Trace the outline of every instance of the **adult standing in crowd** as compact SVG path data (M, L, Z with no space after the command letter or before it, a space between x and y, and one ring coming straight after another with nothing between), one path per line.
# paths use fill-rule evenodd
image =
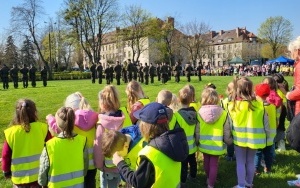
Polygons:
M131 59L128 59L127 70L126 68L127 74L128 82L132 81L133 75L134 67L131 61Z
M151 62L150 64L149 72L150 76L150 83L153 84L154 82L154 78L156 69Z
M175 82L179 83L180 81L180 77L182 70L182 68L179 62L176 62L176 65L174 70L175 72Z
M145 79L145 84L148 85L149 83L149 65L148 67L147 63L145 63L145 68L144 66L143 71Z
M109 70L110 76L109 74L110 78L110 83L113 83L114 75L114 69L113 65L108 66L110 67L110 72Z
M96 69L98 74L98 83L101 84L102 84L103 69L102 65L100 62Z
M202 71L203 67L202 62L199 62L197 68L197 76L198 74L199 81L202 81L201 75L202 77Z
M127 71L127 64L126 60L123 64L122 69L122 78L125 84L126 83L128 82Z
M139 77L138 81L141 83L144 83L144 75L143 68L145 68L141 65L140 64L138 71L139 69Z
M156 70L157 71L158 81L162 80L161 79L161 66L162 65L158 64Z
M162 82L164 85L168 80L168 68L165 62L164 62L160 70Z
M47 69L45 65L44 67L41 71L41 78L43 82L43 86L46 87L47 85Z
M26 64L24 64L22 69L20 69L21 74L23 75L22 78L23 83L23 87L26 88L28 87L28 76L29 70L26 66Z
M187 81L190 82L191 80L190 76L191 78L191 72L193 71L193 67L192 69L191 64L187 64L187 68L186 66L185 70L187 78Z
M96 75L96 64L94 63L93 62L90 68L91 74L92 83L95 83Z
M298 36L297 39L290 43L289 48L290 53L291 51L292 57L295 61L294 64L294 90L289 92L286 94L286 98L289 100L296 101L295 108L295 117L300 111L300 36Z
M15 88L17 89L18 87L18 74L19 70L17 66L15 65L17 64L14 64L12 69L10 71L10 75L13 81L14 87Z
M111 80L110 74L111 76L110 70L111 72L110 65L107 65L107 66L104 71L105 74L106 84L109 85Z
M9 68L5 65L7 64L4 64L0 71L1 78L3 83L3 89L8 89L9 87L9 78L8 80L9 72Z
M132 65L133 69L133 79L136 80L137 80L138 74L138 70L137 63L133 63ZM138 64L139 64L139 63L138 62Z
M36 87L36 71L37 71L36 67L32 64L29 70L29 79L30 77L32 87Z
M114 68L114 69L116 76L117 85L120 85L121 76L122 68L119 61L115 62L117 63L115 67Z

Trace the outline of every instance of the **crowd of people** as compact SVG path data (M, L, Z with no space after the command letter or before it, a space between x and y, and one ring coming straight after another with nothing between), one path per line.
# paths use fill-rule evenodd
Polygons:
M28 68L26 64L22 65L22 68L20 68L16 65L14 64L12 68L10 68L5 64L3 64L1 69L0 70L0 77L2 81L3 85L3 89L8 89L9 87L9 75L13 83L14 88L17 89L19 86L19 75L17 74L21 73L22 77L22 80L23 88L27 88L28 86L28 82L31 81L31 85L32 87L36 87L36 77L37 69L33 64L29 66ZM48 75L46 67L45 67L40 71L42 82L43 80L43 86L46 87L47 85L47 75Z
M211 83L206 85L201 94L197 94L193 85L187 84L176 93L165 90L159 91L155 101L147 98L141 84L134 80L128 81L126 88L127 106L121 106L117 87L110 84L106 85L98 94L98 100L99 112L94 111L88 101L81 92L73 93L66 97L65 102L55 113L46 116L47 125L38 120L36 103L29 99L21 99L17 101L15 108L15 116L12 120L10 127L4 130L5 140L2 152L2 169L5 177L10 179L15 187L79 187L96 188L96 170L100 170L100 181L101 187L117 188L122 182L127 187L187 187L187 181L195 181L197 174L200 170L197 165L198 155L203 153L203 170L207 178L206 184L208 188L213 188L217 183L217 176L220 157L227 153L228 159L236 162L237 188L252 188L254 176L261 173L271 173L273 163L276 157L275 148L283 150L285 128L284 124L287 112L287 99L296 101L294 116L299 116L300 107L299 78L300 37L290 47L295 61L295 87L293 91L288 91L289 87L282 74L277 73L264 77L260 83L254 86L250 78L243 76L235 77L228 85L225 98L217 94L217 85ZM265 165L262 170L261 160L265 160Z

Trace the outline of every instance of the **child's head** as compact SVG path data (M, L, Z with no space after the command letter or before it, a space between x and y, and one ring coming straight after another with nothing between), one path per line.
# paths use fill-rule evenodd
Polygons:
M55 119L58 127L66 138L72 139L73 137L73 131L75 119L75 115L74 110L70 107L62 107L56 112L55 117Z
M17 101L16 106L15 116L11 124L14 125L22 125L25 131L28 132L30 131L30 123L37 121L38 117L37 116L37 111L35 103L32 100L28 99L21 99Z
M87 109L85 110L90 110L91 108L90 104L88 102L84 96L83 98L83 96L80 92L76 92L71 94L66 98L65 103L65 107L69 107L76 111L76 110L80 109L83 110Z
M227 87L225 93L226 91L226 94L230 97L232 93L234 90L234 84L235 83L231 82L229 83L228 83Z
M215 89L211 88L207 88L203 90L201 97L202 101L201 99L201 104L204 105L217 105L219 102L219 97Z
M100 91L98 96L99 98L99 104L100 112L107 112L111 111L115 112L116 111L120 108L120 104L119 95L117 90L115 86L111 85L107 85L109 86L105 86L103 90Z
M208 83L205 87L205 88L209 88L216 89L216 86L212 83Z
M275 73L273 76L274 80L279 84L282 84L284 81L285 80L282 74L278 73Z
M156 102L160 103L166 106L169 106L171 104L172 98L172 93L170 91L166 90L162 90L158 93L157 97Z
M176 94L172 93L172 98L171 103L168 107L172 109L174 113L175 112L178 111L180 105L179 104L178 98L177 98Z
M189 84L185 85L190 89L190 93L192 97L192 102L195 101L195 89L193 85Z
M249 78L245 77L240 77L242 78L235 78L234 83L233 100L239 99L244 100L251 101L255 99L254 93L253 90L253 84L251 80Z
M270 88L269 84L263 83L261 83L255 86L255 92L256 96L257 96L263 99L264 100L269 96L271 88L270 90Z
M127 155L129 146L129 141L128 143L126 135L121 133L121 132L114 130L109 130L104 132L102 137L101 140L103 156L111 158L115 152L118 152L119 155L123 157Z
M159 136L165 132L169 130L168 119L167 111L165 107L161 104L156 102L152 102L147 105L143 108L134 112L133 114L137 119L141 120L140 124L139 125L141 133L145 140L148 141Z
M144 93L142 88L138 81L132 80L134 81L132 81L128 83L125 91L127 95L128 103L128 107L130 110L130 107L142 97L144 97Z
M191 90L191 88L195 89L193 87L189 87L192 85L187 85L185 86L181 89L180 88L179 95L179 100L182 105L189 105L192 101L193 103L194 97L194 90Z
M277 83L273 77L265 77L262 82L263 83L269 84L271 90L277 90L278 86L277 87Z

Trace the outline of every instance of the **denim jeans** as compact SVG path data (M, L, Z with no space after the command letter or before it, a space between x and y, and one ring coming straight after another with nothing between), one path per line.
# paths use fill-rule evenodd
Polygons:
M112 173L104 172L100 171L100 182L101 188L114 188L118 187L118 186L121 181L121 179L119 173Z
M272 164L273 160L273 155L272 151L273 145L269 146L267 146L263 149L261 149L257 150L254 161L255 162L255 166L256 170L260 170L261 166L261 160L263 156L264 158L267 170L270 171L271 169Z

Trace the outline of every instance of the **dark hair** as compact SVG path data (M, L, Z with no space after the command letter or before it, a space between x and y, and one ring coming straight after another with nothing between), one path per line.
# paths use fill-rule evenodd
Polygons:
M11 125L22 125L25 131L28 132L30 131L30 123L35 122L38 120L37 113L36 105L35 104L32 100L28 99L19 99L17 102L15 112L15 116L11 123Z
M140 130L142 135L145 139L145 140L150 141L150 140L159 136L169 130L169 126L168 122L161 124L152 124L141 121L139 125Z
M284 79L283 75L279 73L275 73L273 76L274 80L278 83L283 83L285 79Z
M62 131L64 136L65 137L69 139L73 139L73 132L75 119L75 115L74 110L70 107L61 107L56 113L56 122L59 127Z

